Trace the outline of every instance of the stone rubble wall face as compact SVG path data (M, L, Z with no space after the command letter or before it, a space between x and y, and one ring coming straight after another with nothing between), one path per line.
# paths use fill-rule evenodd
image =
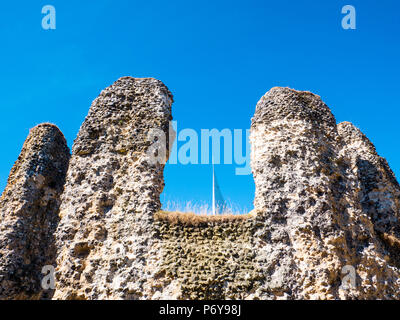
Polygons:
M254 256L255 252L252 243L253 230L254 228L252 219L242 221L215 223L203 223L196 225L187 225L179 223L170 223L166 221L156 221L157 234L161 243L158 255L159 265L153 285L156 289L151 299L243 299L247 297L260 275L254 263Z

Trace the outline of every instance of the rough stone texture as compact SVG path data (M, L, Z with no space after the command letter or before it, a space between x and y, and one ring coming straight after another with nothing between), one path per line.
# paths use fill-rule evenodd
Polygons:
M58 222L58 211L70 154L63 135L55 125L49 124L42 124L31 129L22 149L21 154L11 170L7 185L0 200L0 299L34 299L50 297L52 292L42 291L41 284L41 272L43 265L55 265L55 247L54 232Z
M163 188L163 163L152 164L147 152L156 139L149 139L150 129L159 129L168 136L169 122L172 118L171 113L172 95L160 81L150 78L141 79L124 77L102 91L99 97L95 99L74 143L60 210L61 219L56 233L58 250L55 299L133 299L146 298L146 281L152 278L152 269L148 266L152 256L150 252L155 238L153 215L160 207L159 196Z
M253 212L243 217L198 217L188 214L160 212L159 196L163 188L163 163L153 163L149 154L152 145L161 139L148 134L156 128L168 136L171 113L172 95L161 82L151 78L141 79L125 77L104 90L93 103L75 141L59 213L60 222L56 231L57 265L55 299L400 299L400 186L385 160L378 155L372 143L351 123L345 122L338 125L330 110L317 95L286 88L273 88L258 102L251 126L251 159L256 191ZM30 217L32 202L36 205L48 198L46 175L29 175L17 162L2 200L2 212L1 236L12 240L14 248L0 241L0 247L11 259L0 257L1 276L14 274L14 261L25 266L27 262L21 262L27 238L36 235L36 229L19 222ZM48 213L35 207L35 212L49 220L49 228L39 227L40 237L51 246L55 219L56 200L64 179L61 175L56 178ZM43 145L38 139L28 138L22 157L41 157ZM342 268L350 265L356 270L356 288L342 287ZM29 297L19 291L32 290L19 280L22 287L10 282L2 282L3 288L15 290L6 297ZM40 245L35 254L41 265L50 260ZM53 160L44 163L65 169L65 163ZM16 208L27 199L29 210ZM31 272L16 279L33 279ZM17 180L14 172L21 173L21 180ZM36 142L42 147L33 148ZM14 217L11 213L23 212ZM38 293L33 298L43 297Z
M254 263L255 253L252 243L254 220L250 216L240 220L215 221L211 219L198 223L185 223L181 221L173 221L163 218L164 214L157 214L156 228L161 244L158 254L158 267L152 285L156 289L151 299L245 299L253 289L254 285L262 276Z
M256 262L263 270L264 278L250 298L275 299L349 299L353 298L368 299L380 298L387 299L400 297L399 265L396 259L400 253L398 243L399 186L385 161L377 155L371 143L353 125L346 123L339 125L339 133L334 116L318 96L308 92L301 92L286 88L273 88L258 103L251 127L252 167L256 186L255 205L259 226L255 232ZM346 265L354 266L357 274L356 288L345 290L341 287L342 269Z

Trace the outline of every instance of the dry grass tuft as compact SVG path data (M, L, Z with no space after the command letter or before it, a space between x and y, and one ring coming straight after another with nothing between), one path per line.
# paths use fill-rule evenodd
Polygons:
M154 217L156 219L154 220L165 221L171 224L182 224L188 226L196 226L201 224L218 223L226 223L230 222L243 221L253 216L250 214L235 215L233 214L211 215L201 215L190 212L164 211L157 211Z

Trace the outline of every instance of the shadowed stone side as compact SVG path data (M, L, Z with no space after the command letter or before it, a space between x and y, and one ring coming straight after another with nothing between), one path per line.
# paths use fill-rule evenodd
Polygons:
M163 172L164 164L151 164L147 151L156 140L148 136L151 129L161 130L168 138L169 122L171 115L172 95L163 83L152 78L140 78L123 77L102 92L94 101L74 143L73 150L60 212L61 220L56 234L58 247L55 299L135 299L146 298L149 293L147 283L154 275L151 260L156 258L155 254L150 254L155 238L153 215L161 207L159 196L163 188Z
M338 131L341 137L343 146L341 152L343 156L347 159L353 173L358 179L357 192L358 190L357 198L361 205L362 212L366 214L373 223L375 232L383 241L386 248L389 252L388 260L393 263L400 269L400 187L395 177L386 160L378 155L374 146L366 136L357 128L352 124L348 122L338 123Z
M52 291L41 291L42 267L46 265L55 265L55 245L54 232L58 222L58 211L70 154L64 136L56 126L51 124L41 124L31 129L20 154L11 171L7 185L1 197L0 208L0 299L28 299L51 298Z
M399 298L399 269L390 257L390 250L378 232L381 223L374 216L382 216L384 221L391 221L389 227L386 223L385 230L396 229L398 210L397 182L385 162L375 154L372 158L367 154L372 150L367 146L352 153L348 151L356 145L351 143L354 139L342 125L337 131L336 122L328 107L315 94L284 88L272 88L258 103L251 127L252 167L256 186L255 205L259 226L255 232L254 242L258 251L256 261L264 276L251 298L272 299L347 299L351 298L370 299L388 299ZM347 289L341 288L342 268L347 265L353 266L357 272L356 288ZM381 177L364 163L362 159L370 161L382 171ZM381 182L378 194L371 193L371 183ZM396 242L392 237L387 242Z

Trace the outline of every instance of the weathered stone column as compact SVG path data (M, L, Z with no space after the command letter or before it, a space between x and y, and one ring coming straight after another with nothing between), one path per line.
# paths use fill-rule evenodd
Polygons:
M273 88L258 102L251 126L252 167L256 188L254 205L260 220L264 221L264 225L256 233L256 241L261 249L258 258L261 267L267 276L264 288L264 298L303 298L307 296L298 293L295 288L313 286L313 290L319 291L317 287L327 285L329 275L318 272L320 263L324 263L316 252L322 251L323 243L321 237L328 233L339 235L332 217L335 212L334 201L329 178L334 172L334 142L337 134L335 118L319 97L309 92L302 92L286 88ZM339 268L339 261L333 258L330 262Z
M0 299L36 299L50 297L52 292L41 291L42 266L55 264L55 245L54 232L58 222L58 211L60 203L60 195L62 191L68 166L69 152L64 136L56 126L51 124L40 124L31 130L25 142L20 155L11 170L7 185L1 197L0 204Z
M148 155L149 147L158 139L151 135L151 131L155 129L165 133L168 142L169 122L172 118L171 114L172 96L166 86L159 81L152 78L139 78L124 77L102 91L99 97L95 99L73 145L72 155L60 212L61 220L57 231L58 259L55 299L138 299L147 297L144 287L152 272L148 256L154 240L153 214L161 207L159 197L163 187L163 173L164 163L153 163Z
M361 143L359 138L355 144L343 124L338 133L335 118L318 96L308 92L302 92L286 88L272 88L258 103L251 127L252 167L256 186L255 205L259 227L255 234L255 246L258 251L256 260L263 277L253 297L278 299L384 298L399 298L399 270L383 240L376 234L380 223L373 215L385 216L384 221L391 220L393 224L384 230L393 230L397 196L395 180L381 160L374 158L373 162L379 166L384 180L360 163L364 153L370 152L371 148ZM342 288L343 266L347 272L354 267L354 286L347 289ZM371 204L370 198L376 199L391 198L391 203L384 205L387 215L378 212L383 202ZM382 182L379 196L367 188L377 179ZM390 183L390 192L384 193L384 183ZM389 242L395 243L395 238L390 238ZM369 206L367 216L365 206Z

